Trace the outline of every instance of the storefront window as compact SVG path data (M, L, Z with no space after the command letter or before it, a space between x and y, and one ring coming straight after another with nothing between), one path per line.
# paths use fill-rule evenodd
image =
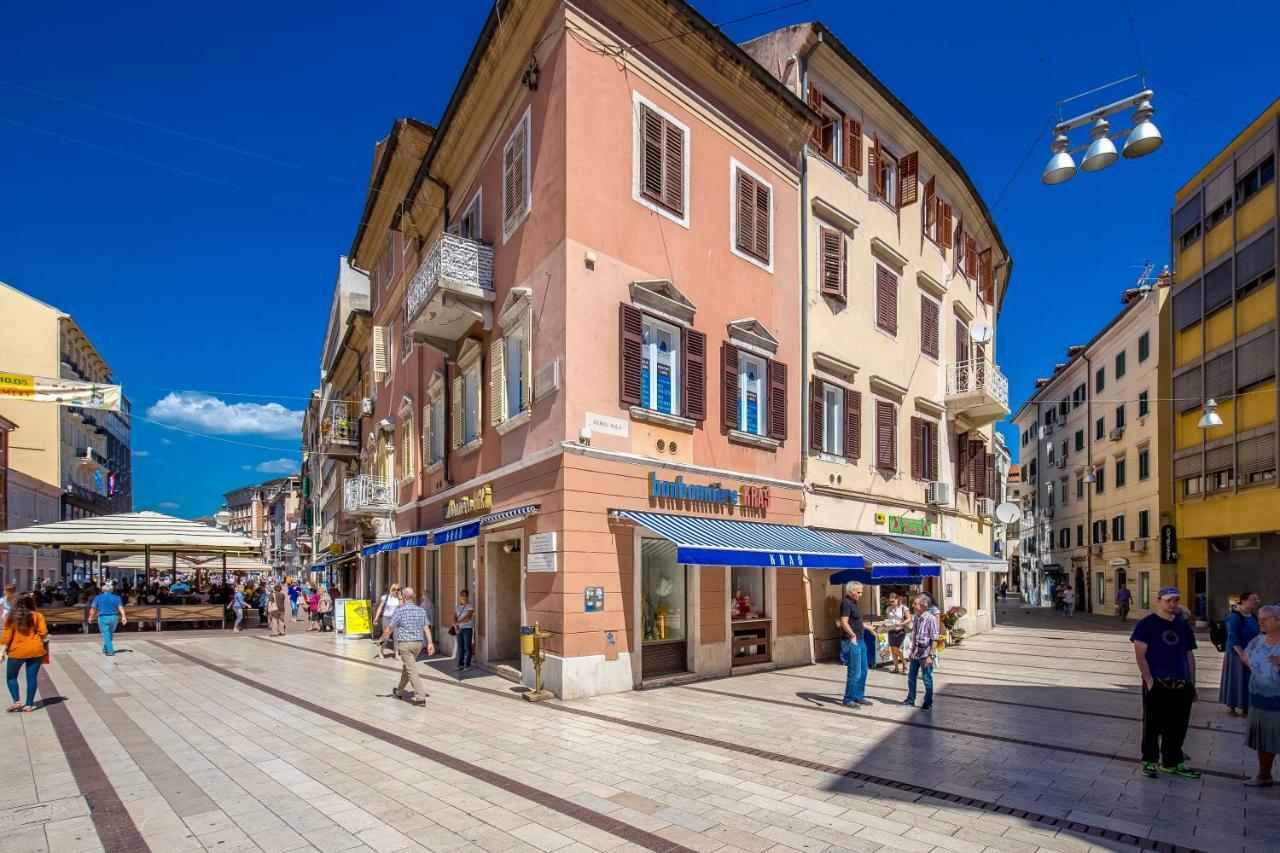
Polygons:
M730 602L730 614L733 621L764 618L767 616L764 567L731 567L731 586L732 598Z
M676 545L666 540L646 539L642 541L641 579L643 606L644 642L685 641L686 576L684 567L676 562Z

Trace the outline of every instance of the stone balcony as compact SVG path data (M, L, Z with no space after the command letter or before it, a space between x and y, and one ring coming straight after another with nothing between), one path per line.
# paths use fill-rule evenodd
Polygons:
M493 284L493 247L486 243L445 233L440 236L413 277L407 290L405 308L407 331L416 339L442 352L453 353L458 341L479 320L487 330L492 327L495 294Z
M394 484L390 480L365 474L344 479L343 509L351 517L367 517L388 515L396 511L396 500Z
M979 429L1009 416L1008 380L992 361L984 359L972 359L967 361L949 364L947 368L945 396L945 404L948 415L956 420L958 430L967 431Z

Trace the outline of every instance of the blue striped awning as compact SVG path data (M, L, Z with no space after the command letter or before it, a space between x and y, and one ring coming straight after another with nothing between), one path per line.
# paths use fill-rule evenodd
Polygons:
M499 511L488 515L479 520L482 525L489 525L505 521L513 518L526 516L538 512L538 505L530 504Z
M538 512L538 505L530 504L495 512L479 518L436 529L431 532L432 543L436 545L447 544L477 537L481 527Z
M428 545L430 540L430 534L424 531L422 532L407 534L397 540L397 548L414 547L423 547Z
M380 542L376 542L366 546L361 549L361 554L367 557L379 553L396 549L398 540L393 539Z
M869 577L874 580L903 579L941 576L940 562L903 547L881 535L840 531L821 530L821 533L852 552L863 556L869 569Z
M949 569L957 571L977 571L1000 572L1007 570L1007 564L1002 558L993 556L944 540L899 535L885 537L900 545L945 563Z
M832 568L863 568L865 559L820 533L800 526L665 514L641 511L615 510L615 516L632 521L677 544L677 562L699 565Z

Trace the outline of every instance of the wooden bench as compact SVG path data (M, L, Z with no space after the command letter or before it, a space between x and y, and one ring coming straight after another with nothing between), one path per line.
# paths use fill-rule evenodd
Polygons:
M159 631L165 622L216 622L225 627L226 612L222 604L167 605L148 605L125 605L126 618L140 627L142 623L153 623ZM46 608L40 611L44 616L48 625L79 625L84 633L89 632L88 606Z

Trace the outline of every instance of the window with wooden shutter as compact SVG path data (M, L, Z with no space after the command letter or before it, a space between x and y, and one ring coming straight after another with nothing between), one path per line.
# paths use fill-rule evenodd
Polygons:
M911 152L900 159L898 166L898 180L897 205L899 209L915 204L918 199L918 152Z
M846 116L843 121L843 167L849 173L856 176L861 175L863 171L863 135L861 122L854 118Z
M735 246L737 250L766 264L770 261L770 226L771 189L739 167L736 171L736 223Z
M844 389L844 456L849 459L856 460L860 458L861 436L861 393L850 389Z
M810 82L808 94L808 106L815 112L821 114L823 110L824 99L819 87ZM822 130L824 126L820 123L814 125L811 132L810 142L816 150L821 151L823 147Z
M925 422L925 448L928 458L925 473L928 480L938 481L939 449L939 425L934 422Z
M846 271L847 260L846 255L846 239L843 232L824 226L819 226L820 274L820 290L823 295L843 299L847 297Z
M938 198L937 229L937 243L946 250L952 247L952 233L951 229L952 217L952 208L950 204Z
M640 405L642 397L644 349L644 340L643 317L640 311L625 303L620 306L619 336L620 340L620 401L623 406Z
M461 448L463 441L463 412L465 405L462 373L454 378L452 385L451 438L451 445L454 449Z
M925 430L924 421L918 417L912 417L910 421L911 435L911 475L913 479L924 479L926 463L924 446L925 436Z
M721 351L722 373L722 425L726 430L739 430L740 419L739 356L737 347L724 341Z
M977 497L987 497L986 491L985 444L980 440L969 440L969 480L972 489Z
M958 365L969 361L970 356L969 351L969 337L968 326L963 320L957 319L955 323L955 359ZM963 386L958 390L966 390Z
M824 416L825 408L825 382L815 377L810 380L809 395L809 403L810 415L809 422L810 432L809 437L811 450L815 452L822 452L824 448L825 420Z
M384 380L390 371L390 355L388 350L389 340L389 329L385 326L374 326L372 330L373 346L373 371L375 382Z
M506 408L505 398L506 390L505 361L505 351L504 340L501 336L495 335L491 343L490 364L490 405L491 425L497 426L503 422Z
M964 274L969 278L974 278L977 276L978 264L978 257L977 246L975 238L971 235L966 234L964 237L965 242L964 259Z
M937 202L935 194L935 178L931 176L925 185L924 194L924 234L927 238L936 242L937 209L936 208Z
M921 353L938 360L940 352L939 304L929 297L922 294L920 303L921 325L920 331L921 341Z
M776 361L768 361L767 366L769 387L768 392L768 437L780 441L785 441L787 437L787 380L786 365Z
M503 210L504 236L509 235L527 214L529 205L529 128L530 116L527 110L525 114L517 124L504 148L503 155Z
M896 335L898 310L897 303L898 278L885 267L877 263L876 268L876 320L878 327L891 334Z
M992 249L989 247L978 253L978 290L980 299L987 305L994 305L994 297L995 293Z
M643 197L679 216L684 216L684 195L685 134L682 128L648 105L640 103L640 143L641 157L640 192Z
M877 468L884 471L896 471L896 414L895 407L892 403L876 399L875 410L876 434L876 444L875 463Z
M868 170L870 178L870 192L874 198L884 198L885 192L884 177L880 165L881 151L878 134L873 134L872 146L869 150Z
M985 496L994 500L998 500L997 473L994 455L989 453L984 455L984 465L986 477L986 492Z
M683 332L683 399L685 416L696 421L704 421L706 416L706 334L687 327Z
M970 469L969 458L969 441L962 436L957 438L957 445L955 462L956 472L955 478L957 491L964 492L971 492L971 487L969 473ZM1035 466L1034 461L1030 465Z

